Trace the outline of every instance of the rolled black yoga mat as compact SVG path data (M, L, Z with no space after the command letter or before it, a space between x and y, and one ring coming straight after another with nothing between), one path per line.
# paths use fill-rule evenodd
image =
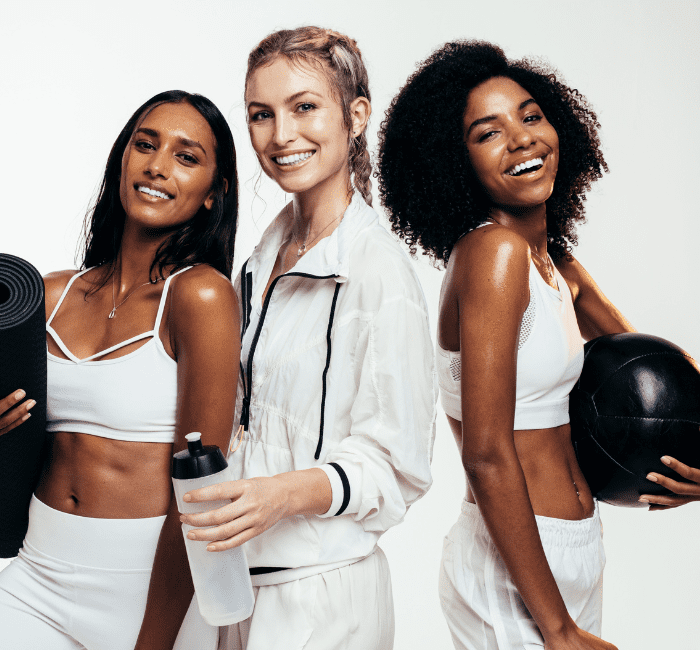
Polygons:
M37 400L29 419L14 429L0 436L0 557L6 558L15 556L21 547L28 526L28 506L38 480L46 434L46 336L43 280L38 271L24 259L0 252L0 400L18 389L25 389L27 398Z

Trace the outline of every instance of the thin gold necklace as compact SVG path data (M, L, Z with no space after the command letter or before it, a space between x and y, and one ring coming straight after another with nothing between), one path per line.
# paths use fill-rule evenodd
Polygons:
M298 247L297 254L296 252L298 258L305 254L309 246L313 245L328 228L344 215L341 214L333 220L326 225L314 238L307 246L307 242L309 233L308 231L305 241L300 245L296 235L292 228L292 234L296 243ZM310 224L309 226L309 232L310 230Z
M549 279L554 280L554 275L551 267L551 263L548 254L546 260L541 257L537 252L534 247L531 247L531 251L540 261L543 265L549 277ZM546 246L545 249L546 251Z
M107 319L113 319L116 315L116 310L125 303L132 294L142 287L148 284L155 284L163 278L158 278L154 281L150 280L140 285L134 289L117 305L115 301L115 283L114 279L115 275L113 272L112 277L112 288L113 308L109 314Z
M539 259L543 266L548 276L548 279L554 281L554 275L550 260L548 255L546 252L546 243L545 246L546 260L541 257L537 251L532 245L530 248L531 252ZM494 223L500 225L498 221L494 218L490 216L486 217Z

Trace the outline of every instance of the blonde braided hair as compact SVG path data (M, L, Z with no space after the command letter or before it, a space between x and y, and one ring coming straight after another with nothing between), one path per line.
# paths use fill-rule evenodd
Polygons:
M265 37L249 54L246 78L246 88L253 72L260 67L270 64L276 57L283 56L294 62L302 62L320 67L328 77L331 87L341 106L345 125L349 132L352 127L350 105L358 97L364 97L371 102L369 87L368 74L355 40L333 30L310 26L305 26L290 30L279 30ZM350 144L348 158L348 165L353 178L354 185L367 203L371 206L371 163L367 145L366 128L360 134L353 137L350 133Z

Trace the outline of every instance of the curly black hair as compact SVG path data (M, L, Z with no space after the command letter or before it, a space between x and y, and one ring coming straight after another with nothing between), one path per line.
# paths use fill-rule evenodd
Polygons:
M555 261L570 255L571 247L577 244L576 223L585 221L583 202L592 182L609 170L600 149L597 118L582 94L558 80L554 70L532 60L509 61L500 47L481 41L458 41L445 44L422 63L393 100L380 127L378 163L379 194L394 231L405 241L414 256L418 245L435 261L446 264L456 240L488 218L490 202L473 172L464 140L463 120L469 91L492 77L508 77L530 92L558 134L560 151L558 171L551 197L547 200L547 227L548 249Z

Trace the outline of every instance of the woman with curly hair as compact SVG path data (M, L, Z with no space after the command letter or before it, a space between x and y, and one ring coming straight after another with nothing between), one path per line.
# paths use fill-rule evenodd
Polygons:
M434 365L425 300L409 259L382 225L371 206L369 157L364 136L371 110L368 77L358 46L353 39L328 29L303 27L271 33L252 50L248 61L245 100L251 142L264 172L292 197L265 232L237 279L243 326L237 416L241 425L228 462L237 480L191 493L194 499L229 499L233 502L216 511L184 517L187 524L214 527L189 533L193 538L210 541L213 552L245 543L256 598L252 618L221 630L219 648L230 650L333 650L384 650L393 647L394 621L389 565L377 542L385 531L401 522L411 504L423 495L431 483L429 461L433 438L437 389L432 378Z
M633 330L571 254L576 224L584 219L583 201L589 186L607 170L598 139L596 117L579 92L564 85L553 72L527 60L509 61L499 47L483 42L448 42L421 65L391 104L380 133L380 192L394 229L415 253L417 246L447 267L440 298L438 333L438 372L443 405L459 448L469 484L460 517L445 540L440 578L440 597L456 648L546 648L550 650L614 649L600 638L604 556L598 507L577 464L570 437L568 394L580 373L583 361L582 339Z

